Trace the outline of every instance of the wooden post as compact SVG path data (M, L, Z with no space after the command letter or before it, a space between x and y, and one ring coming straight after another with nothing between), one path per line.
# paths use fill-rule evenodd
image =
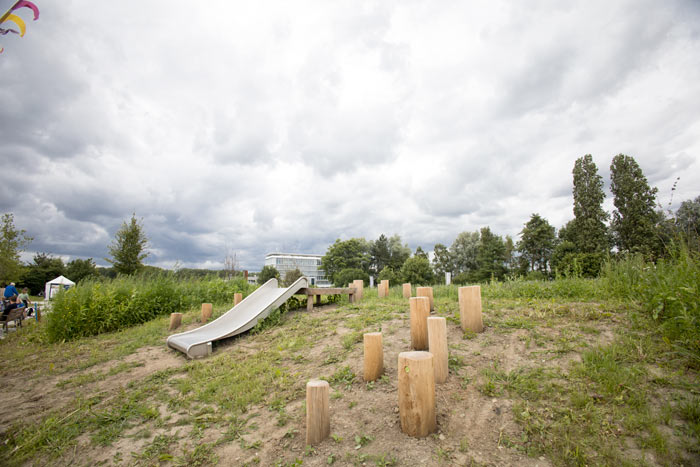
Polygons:
M178 328L181 325L182 313L176 312L175 313L171 313L170 318L169 330L174 330Z
M374 332L370 333L365 333L363 337L364 345L364 381L373 381L379 378L383 372L383 357L382 334L381 332Z
M434 310L433 287L417 287L416 290L416 296L419 297L423 296L429 298L430 311Z
M436 417L435 379L433 364L434 356L428 352L401 352L398 357L398 386L400 421L402 431L412 437L424 437L437 430Z
M306 445L312 445L317 444L325 439L330 435L329 395L329 386L328 382L321 380L310 380L306 386Z
M482 318L482 308L480 286L459 287L458 293L460 312L460 320L463 331L481 332L484 330Z
M202 303L201 312L201 323L205 323L211 318L213 310L212 309L212 304L210 303Z
M429 301L427 297L413 297L409 299L410 309L410 325L411 347L416 350L428 350L427 319L429 315Z
M361 301L363 297L363 280L355 280L353 281L353 285L357 290L355 296L355 301Z
M35 302L34 306L35 310L35 313L36 321L39 322L41 321L41 311L38 305L39 304Z
M446 381L448 374L448 351L446 325L446 318L442 317L428 317L427 322L429 346L429 351L434 357L435 382L440 385Z
M410 298L412 294L411 285L410 283L404 283L402 287L403 297L406 298Z
M379 285L378 290L378 297L381 298L386 298L388 297L389 289L389 280L382 280Z
M313 311L313 295L307 295L307 301L306 308L309 312Z
M243 293L235 293L234 296L234 307L239 304L242 300L243 299L242 294Z

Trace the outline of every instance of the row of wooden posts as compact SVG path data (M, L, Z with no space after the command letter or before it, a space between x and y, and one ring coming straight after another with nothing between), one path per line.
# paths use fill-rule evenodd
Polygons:
M401 430L409 436L424 437L437 430L435 385L444 383L448 375L448 352L446 319L442 317L429 317L430 310L434 308L432 287L416 287L416 297L411 297L411 284L403 284L403 296L409 298L411 351L401 352L398 357L398 393ZM306 445L318 444L330 435L329 393L330 389L328 382L321 380L312 380L307 383L306 400ZM459 287L460 324L463 331L482 332L483 328L480 286ZM382 332L364 333L364 359L363 376L365 381L374 381L384 373ZM389 281L382 281L378 287L379 297L388 297ZM356 281L349 286L359 288L355 295L356 300L362 299L362 281Z
M211 303L202 303L201 312L201 322L205 323L211 318L213 311L213 307ZM176 312L171 314L170 319L169 330L174 330L178 328L181 324L182 318L182 313ZM243 298L241 293L234 293L234 306L241 302Z

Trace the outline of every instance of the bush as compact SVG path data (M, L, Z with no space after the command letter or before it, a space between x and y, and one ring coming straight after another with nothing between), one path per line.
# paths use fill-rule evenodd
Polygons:
M434 276L432 268L428 259L421 256L415 256L406 260L400 270L400 275L403 282L419 285L431 285L434 281Z
M334 278L334 284L338 287L347 287L349 283L354 282L352 281L362 279L364 283L364 287L369 285L369 275L364 271L360 269L352 268L347 268L349 269L344 269L337 273Z

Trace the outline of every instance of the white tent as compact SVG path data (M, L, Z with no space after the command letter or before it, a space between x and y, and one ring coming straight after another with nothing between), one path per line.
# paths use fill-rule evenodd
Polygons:
M62 275L46 283L45 289L44 300L50 300L60 290L67 289L76 284Z

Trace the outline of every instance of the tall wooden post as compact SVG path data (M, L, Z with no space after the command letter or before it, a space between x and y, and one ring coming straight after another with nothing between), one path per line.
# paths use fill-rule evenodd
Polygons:
M458 293L460 312L460 320L463 331L481 332L484 330L482 318L482 304L481 299L480 286L459 287Z
M169 330L174 330L178 328L181 325L182 313L176 312L175 313L171 313L170 317Z
M365 333L363 337L364 347L364 381L373 381L379 378L383 372L383 357L382 332L374 332L372 333Z
M448 374L448 351L446 325L446 318L442 317L428 317L427 320L429 347L429 352L433 354L434 358L435 382L440 385L446 381Z
M202 303L201 312L201 323L205 323L211 318L213 310L212 305L211 303Z
M356 288L355 301L361 301L363 297L363 280L359 279L361 280L354 280L353 283L353 287Z
M411 285L410 283L404 283L402 286L403 299L404 298L410 298L412 294Z
M428 352L401 352L398 357L398 386L400 421L402 431L412 437L424 437L437 430L436 417L435 379L433 364L434 356Z
M429 299L429 303L430 311L434 310L433 287L417 287L416 290L416 296L420 297L423 296L428 298Z
M235 293L234 296L234 306L238 305L242 300L243 299L242 294L243 293Z
M389 287L389 280L382 280L379 285L378 290L378 297L381 298L386 298L388 297Z
M316 444L327 438L330 433L329 392L329 383L323 380L310 380L306 386L306 445L312 445Z
M427 320L429 313L429 301L427 297L413 297L409 299L410 309L410 323L411 347L416 350L428 350Z

